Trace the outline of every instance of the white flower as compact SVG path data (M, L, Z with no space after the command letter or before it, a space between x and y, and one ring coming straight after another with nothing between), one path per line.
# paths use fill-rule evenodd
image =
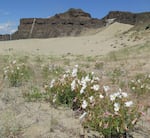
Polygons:
M13 63L11 64L16 64L16 60L15 60L11 62Z
M110 90L110 87L108 86L103 86L104 91L106 92Z
M21 68L17 66L17 70L19 70Z
M91 79L90 80L89 75L87 75L84 80L87 82L89 82Z
M84 100L81 106L83 109L87 109L86 108L88 104L86 100Z
M139 79L136 81L139 83L141 83L141 80Z
M98 77L94 77L93 80L98 81L101 79Z
M87 87L85 83L85 86L84 84L80 91L80 94L84 93L84 91L86 88Z
M75 90L76 82L74 79L71 84L71 90L74 91Z
M94 101L94 97L92 96L89 97L90 103L93 103Z
M85 80L83 79L85 78L82 78L80 83L78 83L82 85L81 91L80 89L80 94L84 93L85 88L86 90L87 85Z
M92 72L91 71L91 75L94 75L96 73Z
M116 96L113 94L110 95L110 100L113 101L116 99Z
M86 82L84 78L85 77L82 77L81 82L81 84L82 86L86 84Z
M114 93L115 96L119 98L123 98L122 97L120 90L119 92Z
M84 112L79 118L81 121L87 114L87 112Z
M4 74L7 74L8 70L4 70Z
M101 93L99 96L102 100L104 97Z
M101 88L100 87L97 83L96 85L92 85L94 86L90 88L94 90L97 91Z
M122 98L122 93L121 92L117 92L110 95L110 100L113 101L118 97L118 98Z
M144 83L142 86L141 84L141 89L145 88L144 87Z
M78 68L78 65L75 65L76 68Z
M56 95L54 95L53 99L53 103L55 103L56 99Z
M72 72L72 77L76 77L77 75L77 73L78 69L76 68L74 68Z
M123 92L121 93L124 98L128 97L128 94L125 92Z
M125 102L125 106L127 107L131 107L129 106L133 105L133 101L127 101L129 102Z
M132 87L132 90L135 90L135 87Z
M114 111L117 112L118 112L120 108L120 104L118 103L114 103Z
M78 69L78 65L75 65L75 67L72 72L72 77L76 77L77 75Z
M50 84L50 88L52 88L54 86L55 80L56 79L53 79Z
M132 80L130 81L133 83L136 81Z

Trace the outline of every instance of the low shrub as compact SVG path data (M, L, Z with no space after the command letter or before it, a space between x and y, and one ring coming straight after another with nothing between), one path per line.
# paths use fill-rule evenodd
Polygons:
M58 105L69 105L71 108L80 110L82 114L81 115L80 117L82 124L85 128L89 128L98 132L106 137L108 137L115 136L116 138L126 134L128 131L132 130L134 126L139 119L141 115L141 114L138 109L138 106L131 100L126 92L123 92L120 88L118 92L112 93L110 87L108 86L100 86L100 79L93 74L95 73L91 73L87 74L86 72L82 72L78 69L78 65L71 71L69 71L59 78L55 80L52 80L49 85L47 84L45 85L45 89L46 93L49 93L51 103Z
M150 91L150 74L138 74L133 78L135 79L132 79L129 83L129 87L132 92L137 96L140 96L144 94L148 94Z
M12 60L8 66L4 68L3 78L6 80L8 80L10 86L15 87L19 86L23 83L21 82L28 81L30 78L32 73L31 68L23 63L20 64L16 62L16 60L13 61Z

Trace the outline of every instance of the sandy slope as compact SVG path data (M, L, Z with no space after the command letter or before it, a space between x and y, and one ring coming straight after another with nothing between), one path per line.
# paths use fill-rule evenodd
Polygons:
M11 51L12 52L26 52L33 53L48 54L59 55L69 53L74 54L93 55L102 55L111 51L114 50L114 48L111 46L115 44L115 50L119 48L120 44L118 43L120 42L116 43L116 38L120 33L120 35L124 32L128 31L129 29L133 27L133 26L125 24L117 23L115 23L105 28L94 35L87 36L73 37L54 38L46 39L34 39L18 40L10 41L0 42L0 52L1 54L5 54Z

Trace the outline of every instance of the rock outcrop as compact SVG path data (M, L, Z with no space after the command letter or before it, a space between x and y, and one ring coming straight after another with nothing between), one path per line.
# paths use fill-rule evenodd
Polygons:
M137 25L142 24L146 22L150 22L150 12L138 13L125 12L119 11L112 11L108 13L109 14L105 16L102 20L106 21L111 19L115 19L113 20L120 23L130 24L133 25Z
M55 16L48 18L24 18L20 20L20 25L18 26L18 30L10 36L11 35L2 35L0 36L0 40L18 39L37 38L50 38L54 37L73 36L77 36L81 34L83 30L90 29L96 29L110 24L114 22L129 24L137 26L141 26L141 24L145 24L145 26L143 29L149 24L150 20L150 12L140 13L136 13L117 11L112 11L108 13L109 14L104 17L105 18L99 19L92 18L90 14L85 12L80 9L69 9L68 11L64 13L56 14Z
M11 40L11 35L10 34L6 34L4 35L0 35L0 41L4 41Z
M102 26L103 26L103 22L101 20L97 19L91 18L91 15L82 11L81 9L71 9L66 12L61 14L57 14L54 16L50 18L38 18L22 19L20 20L20 24L18 28L18 31L16 32L12 35L12 39L16 39L35 38L47 38L54 37L71 36L75 36L79 35L82 31L82 30L92 28L98 28Z

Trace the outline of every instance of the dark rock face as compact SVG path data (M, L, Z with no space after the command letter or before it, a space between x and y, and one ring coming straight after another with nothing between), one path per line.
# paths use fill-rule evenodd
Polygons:
M105 20L106 21L108 19L113 19L118 22L128 24L134 25L138 25L146 22L150 22L150 12L140 13L123 12L120 11L110 11L112 12L108 12L110 13L101 20Z
M11 39L11 35L7 34L3 35L0 35L0 41L12 40Z
M35 38L50 38L55 37L72 36L76 36L80 35L81 32L86 29L96 29L110 24L116 21L120 23L122 23L134 25L146 24L150 22L150 12L140 13L123 12L119 11L112 11L108 13L109 14L104 17L105 18L99 19L92 18L90 14L85 12L80 9L69 9L68 11L64 13L58 14L50 18L30 18L22 19L20 20L20 24L18 27L18 31L11 35L11 37L7 35L2 35L0 36L0 40L20 39Z
M103 26L103 22L100 20L91 18L91 15L82 11L81 9L71 9L66 12L61 14L57 14L54 16L50 18L38 18L22 19L20 20L20 24L18 28L18 31L16 32L12 35L12 39L16 39L35 38L48 38L53 37L72 36L76 36L80 34L83 29L92 28L98 28L102 26Z

